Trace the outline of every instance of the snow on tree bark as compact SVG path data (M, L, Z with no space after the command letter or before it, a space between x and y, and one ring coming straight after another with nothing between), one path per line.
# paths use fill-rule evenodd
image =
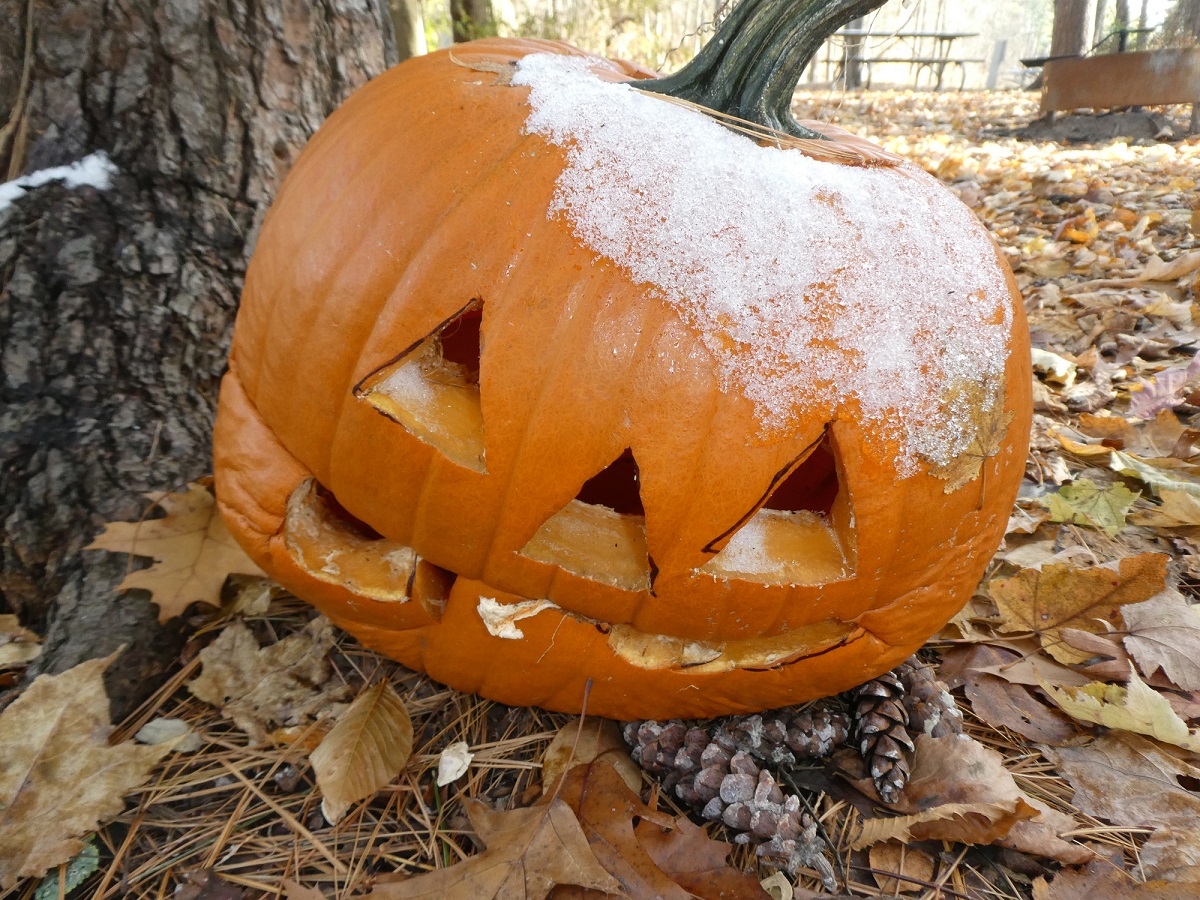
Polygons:
M0 212L0 604L46 637L47 650L31 675L58 671L126 644L126 655L113 666L108 684L119 713L151 691L179 648L179 629L161 631L145 596L117 597L112 591L128 564L122 557L81 551L106 520L136 518L146 503L140 492L175 489L210 470L209 434L244 270L259 224L280 181L305 139L348 94L396 58L386 0L315 0L301 5L280 0L161 0L137 4L89 0L0 0L0 19L19 27L0 29L0 177L12 177L76 161L103 150L118 169L108 190L54 181L28 191Z

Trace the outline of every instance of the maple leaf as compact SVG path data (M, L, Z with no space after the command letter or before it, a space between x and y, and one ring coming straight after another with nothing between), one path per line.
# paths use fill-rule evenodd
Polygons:
M1156 375L1153 382L1143 379L1139 379L1142 390L1131 393L1129 409L1131 415L1144 419L1152 419L1162 410L1172 410L1182 404L1184 390L1192 381L1200 376L1200 355L1196 355L1187 366L1174 367L1160 372Z
M340 683L326 684L332 673L325 656L334 643L332 625L323 618L316 618L301 632L262 648L243 622L236 620L226 627L214 642L199 652L203 672L187 686L198 699L217 707L257 744L267 743L274 725L293 726L329 713L331 708L346 696L348 687Z
M1102 530L1110 537L1115 537L1125 525L1125 517L1141 494L1129 490L1124 484L1116 483L1100 488L1091 480L1079 479L1063 487L1043 500L1053 521L1088 525Z
M1115 570L1107 564L1083 569L1063 564L1046 565L1042 570L1024 569L1013 578L988 581L988 592L1004 617L999 629L1006 632L1029 631L1038 636L1044 649L1062 663L1082 663L1091 657L1088 653L1071 647L1062 640L1061 630L1071 628L1095 633L1120 623L1119 606L1144 601L1166 588L1167 555L1145 553L1120 560Z
M1067 713L1076 719L1112 728L1150 736L1195 752L1200 752L1200 731L1190 732L1187 725L1174 711L1165 697L1145 684L1132 670L1127 686L1094 682L1082 687L1057 688L1049 684L1042 684L1043 690Z
M987 386L973 382L950 391L943 405L954 410L955 420L961 418L974 424L974 430L970 441L957 457L947 462L931 467L930 473L946 481L943 493L952 494L978 477L986 460L996 455L1002 446L1009 425L1015 414L1004 410L1005 382L1002 377L997 383Z
M146 494L165 513L164 517L136 522L109 523L86 549L119 552L155 559L155 565L128 573L115 590L146 589L159 608L159 621L164 622L183 613L191 603L200 602L219 607L221 588L229 574L264 575L262 571L244 552L228 532L217 510L212 493L202 485L191 482L183 493Z
M1111 732L1085 745L1048 750L1047 754L1069 781L1074 790L1072 804L1084 814L1134 827L1157 828L1192 828L1200 819L1200 794L1187 789L1184 784L1195 784L1200 772L1192 756L1137 735L1124 732Z
M1173 591L1164 593L1142 603L1122 607L1122 614L1129 632L1124 639L1124 644L1143 672L1150 677L1158 667L1173 683L1186 690L1200 690L1200 613L1179 594Z
M600 865L592 851L576 816L561 798L547 798L548 802L531 807L500 812L475 799L466 800L466 812L477 834L486 847L484 851L460 863L397 883L379 885L367 896L379 900L407 900L411 898L434 898L438 900L481 900L487 898L523 898L534 900L545 898L556 885L575 885L608 893L622 893L621 884Z
M116 655L85 662L60 675L41 675L0 716L0 889L11 889L21 877L40 877L52 867L68 862L85 847L82 838L124 808L123 797L146 782L154 765L170 750L169 746L147 747L127 742L110 747L109 703L101 676Z
M394 779L406 764L412 752L413 740L412 722L402 700L386 681L380 681L360 694L341 716L310 757L318 784L323 794L322 812L331 824L336 824L353 803L371 796Z

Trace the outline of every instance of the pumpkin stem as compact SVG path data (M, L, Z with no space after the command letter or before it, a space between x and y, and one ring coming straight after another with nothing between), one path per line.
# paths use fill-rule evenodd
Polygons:
M791 113L792 97L803 71L824 41L842 26L882 5L886 0L742 0L720 25L715 35L692 61L672 75L657 79L631 83L633 87L674 97L799 138L824 138L797 123Z

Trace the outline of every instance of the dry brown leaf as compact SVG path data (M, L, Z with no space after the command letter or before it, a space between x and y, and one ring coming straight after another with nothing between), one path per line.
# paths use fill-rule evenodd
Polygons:
M129 523L109 523L86 549L113 551L154 558L155 565L128 574L116 588L120 590L140 588L151 592L152 600L159 606L159 620L164 622L183 613L191 603L200 602L219 607L221 589L229 574L264 575L262 571L240 548L226 529L211 492L202 485L191 483L183 493L151 494L146 495L166 514L161 518Z
M0 616L0 669L19 667L28 664L39 656L42 648L37 635L21 626L16 615L5 614Z
M1132 513L1129 520L1133 524L1162 528L1170 528L1187 527L1200 525L1200 496L1180 490L1163 489L1158 492L1161 500L1160 505Z
M338 682L330 683L331 669L325 657L334 642L332 626L322 617L311 622L304 631L262 648L243 622L236 620L227 626L214 642L199 652L203 672L187 686L198 699L217 707L256 743L266 743L275 728L302 725L309 719L328 715L348 694L350 688Z
M484 851L460 863L396 883L377 885L368 897L378 900L409 900L416 897L437 900L482 900L488 898L520 898L524 900L541 900L557 885L575 885L607 893L622 893L621 884L602 867L593 852L575 814L561 798L547 798L548 802L526 808L500 812L475 799L466 800L466 811L476 832L486 847Z
M621 734L620 725L614 721L592 717L584 720L581 730L579 718L570 721L559 730L546 750L542 761L544 790L549 791L567 770L575 766L590 763L598 759L614 767L632 791L640 791L642 787L641 771L629 755L628 747Z
M288 879L284 879L281 883L287 900L326 900L325 896L321 891L316 888L302 885L295 881Z
M1200 883L1200 821L1195 826L1174 828L1170 827L1157 828L1138 851L1141 867L1148 879L1160 879L1173 882Z
M958 411L957 415L962 417L965 409L976 426L971 441L959 456L947 463L931 467L930 474L947 481L943 491L947 494L954 493L978 477L986 460L996 455L1003 445L1006 433L1014 414L1006 411L998 398L1003 398L1005 389L1004 380L1000 379L998 383L988 386L989 396L981 385L973 382L952 394L946 401L947 405Z
M70 861L84 846L83 838L124 808L123 797L147 781L152 768L170 748L142 746L128 742L110 747L109 703L101 675L116 655L85 662L58 676L41 675L0 716L0 889L11 889L20 878L42 876L51 868Z
M1041 686L1054 702L1075 719L1125 731L1146 735L1200 753L1200 731L1192 732L1188 730L1187 723L1176 714L1165 697L1145 684L1135 673L1131 672L1128 684L1124 686L1095 682L1082 687L1057 688L1045 683Z
M1177 592L1169 591L1141 603L1122 607L1122 614L1129 632L1123 643L1144 674L1151 677L1158 668L1175 684L1186 690L1200 690L1200 613Z
M1102 736L1086 745L1048 750L1048 755L1074 788L1072 803L1085 814L1126 826L1157 828L1192 828L1200 818L1200 794L1187 789L1182 783L1195 783L1200 773L1193 756L1133 734L1114 732Z
M963 734L936 738L918 734L911 780L895 808L912 814L896 819L873 819L862 822L863 833L852 845L853 850L884 840L947 840L975 844L998 844L1075 865L1094 857L1090 850L1059 837L1076 827L1073 819L1024 794L1004 766L1000 754Z
M1030 631L1037 635L1045 649L1058 660L1068 664L1085 662L1090 655L1071 647L1062 640L1061 628L1073 628L1093 633L1121 625L1119 606L1143 601L1165 589L1167 556L1163 554L1144 553L1120 560L1115 569L1108 565L1083 569L1061 564L1047 565L1041 570L1026 569L1009 579L996 579L988 582L988 592L999 608L1004 619L999 629L1008 632Z
M1196 889L1194 885L1181 885L1160 881L1140 883L1108 861L1099 861L1091 864L1084 870L1065 870L1057 875L1048 884L1044 877L1040 877L1033 882L1033 900L1196 900Z
M924 852L895 841L872 845L869 851L869 859L873 877L883 895L923 892L932 882L936 867L936 861Z
M654 822L642 819L635 827L635 835L657 868L695 897L704 900L768 900L769 895L754 875L737 871L727 864L732 845L710 837L705 829L680 816L669 829Z
M993 675L979 674L965 684L965 692L976 715L993 727L1004 727L1032 741L1057 746L1064 744L1080 733L1073 720L1058 709L1043 702L1026 686L1012 683Z
M328 822L336 824L352 804L371 796L394 779L407 763L412 753L413 741L412 722L403 702L387 682L381 681L363 691L343 714L310 757L319 787L323 794L322 811Z

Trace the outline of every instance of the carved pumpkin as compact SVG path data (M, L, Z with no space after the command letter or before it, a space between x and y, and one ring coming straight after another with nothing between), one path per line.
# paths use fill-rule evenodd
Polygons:
M589 712L623 718L712 715L781 706L842 691L896 665L961 607L1000 540L1024 464L1030 408L1028 342L1019 295L1006 265L972 215L923 172L840 130L817 139L779 114L754 118L802 137L737 135L696 107L617 84L646 73L547 42L492 39L408 61L363 87L317 132L268 214L247 277L214 437L218 499L232 532L262 567L368 645L457 688L509 703L578 711L590 680ZM865 4L809 2L828 32ZM688 69L667 86L693 104L707 101ZM745 0L728 29L770 9L776 0ZM754 106L734 90L728 109L747 117Z

